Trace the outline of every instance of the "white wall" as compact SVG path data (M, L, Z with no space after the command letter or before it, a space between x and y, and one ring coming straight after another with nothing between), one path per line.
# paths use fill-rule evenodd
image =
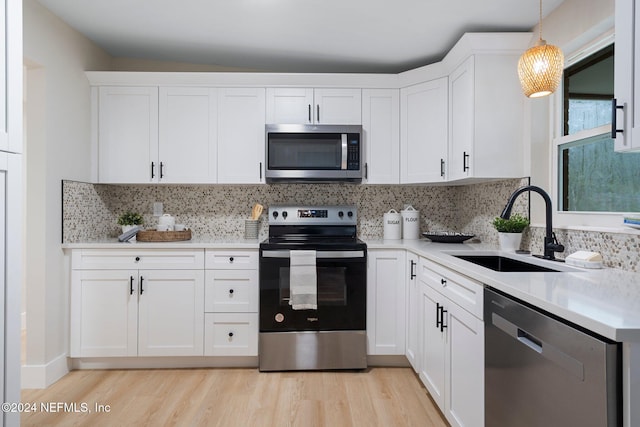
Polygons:
M27 105L28 127L26 131L26 204L25 281L27 300L27 346L26 363L23 369L23 387L45 387L65 373L66 367L68 316L68 284L64 279L64 260L61 248L61 179L90 180L90 91L84 70L110 70L111 57L63 22L34 0L24 0L24 55L27 68Z

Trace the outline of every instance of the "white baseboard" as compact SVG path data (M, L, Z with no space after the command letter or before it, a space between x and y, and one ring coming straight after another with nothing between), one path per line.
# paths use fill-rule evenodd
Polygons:
M21 387L24 389L41 389L46 388L57 381L69 372L69 366L67 356L66 354L62 354L46 364L40 365L23 365L21 368Z
M258 368L258 356L243 356L187 357L181 356L179 357L122 357L100 358L78 358L70 359L71 369L152 369L209 368L228 368L232 367L253 368Z

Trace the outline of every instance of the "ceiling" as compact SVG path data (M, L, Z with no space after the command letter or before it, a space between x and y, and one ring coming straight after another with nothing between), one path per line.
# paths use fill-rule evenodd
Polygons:
M538 23L539 5L537 0L134 0L38 0L42 5L115 57L217 65L242 69L284 72L361 72L394 73L439 61L465 32L529 31ZM543 0L544 16L554 10L563 0Z

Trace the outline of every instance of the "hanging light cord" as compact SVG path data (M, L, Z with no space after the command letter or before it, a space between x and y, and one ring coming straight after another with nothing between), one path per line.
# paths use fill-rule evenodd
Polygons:
M539 5L539 40L542 40L542 0L540 0Z

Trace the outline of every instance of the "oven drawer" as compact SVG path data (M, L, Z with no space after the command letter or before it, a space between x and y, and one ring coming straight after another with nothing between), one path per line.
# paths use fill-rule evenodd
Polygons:
M419 267L419 279L440 293L478 318L483 320L483 292L484 286L480 283L465 276L452 271L445 267L421 257Z
M258 269L258 250L246 249L248 250L206 250L205 255L205 269Z
M191 249L75 249L72 253L72 268L80 270L109 270L138 269L172 270L189 269L202 269L204 265L204 251Z
M205 274L205 312L258 312L258 297L259 293L258 282L258 270L207 270Z
M258 352L258 313L207 313L205 316L205 343L204 356L257 356Z

